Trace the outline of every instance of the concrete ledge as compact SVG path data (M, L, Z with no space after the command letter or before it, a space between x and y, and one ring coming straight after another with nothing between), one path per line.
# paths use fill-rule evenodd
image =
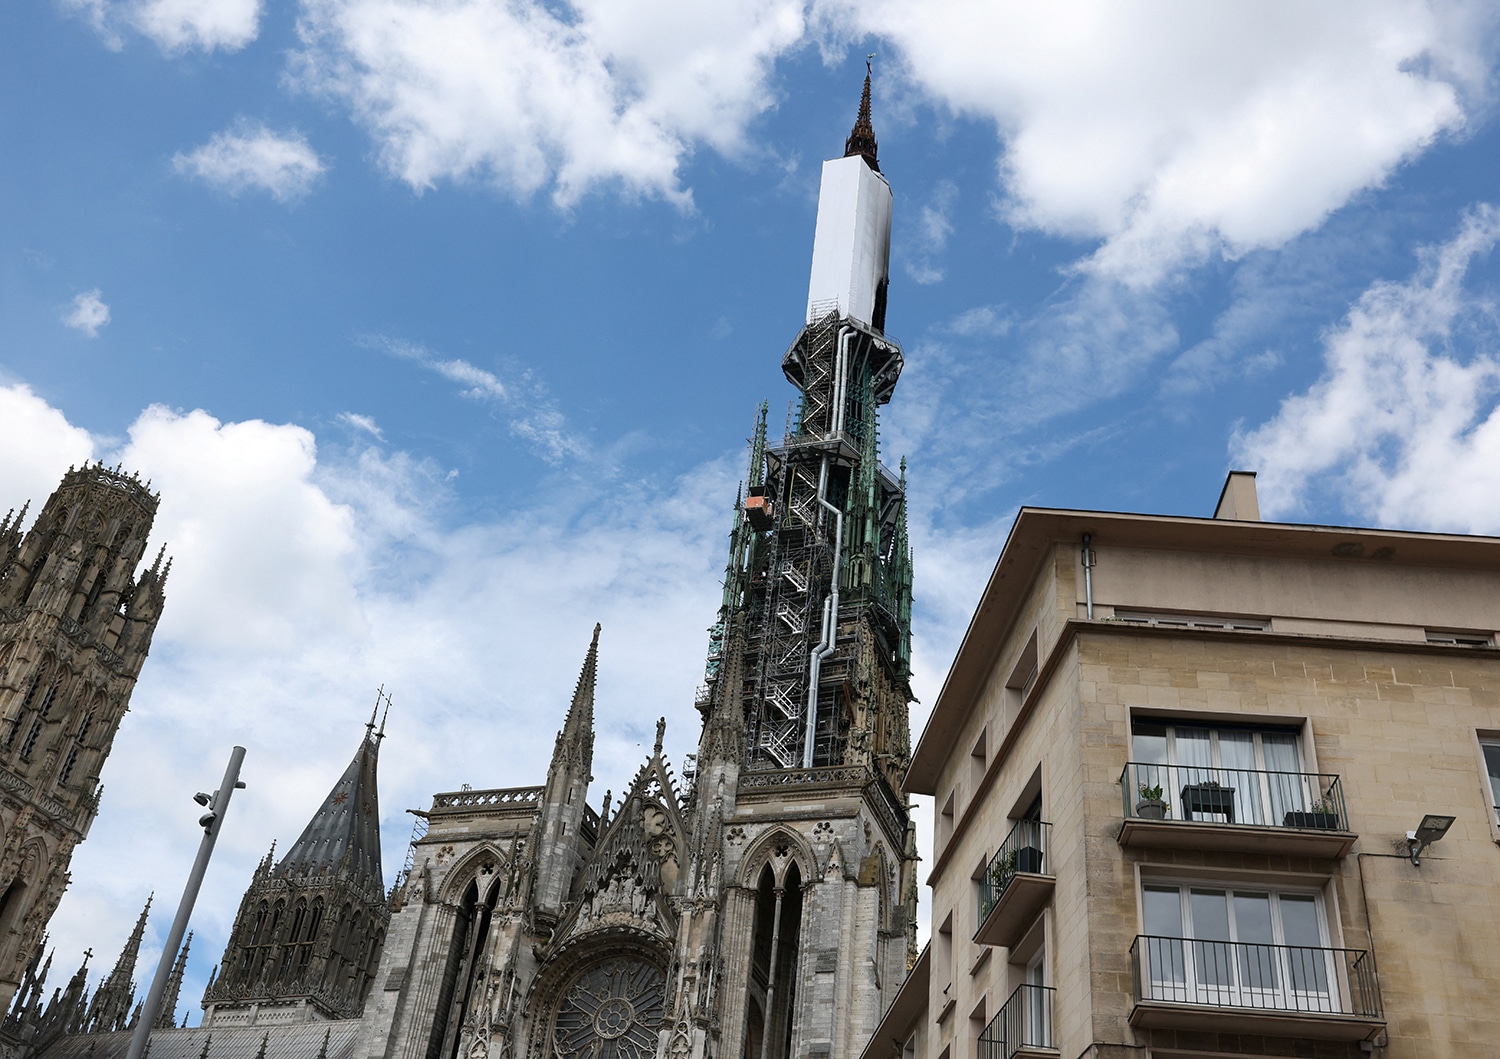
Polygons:
M1357 834L1350 832L1229 824L1206 821L1146 820L1132 817L1125 820L1119 834L1119 844L1128 848L1192 849L1300 856L1313 858L1334 859L1347 855L1357 840Z
M1044 906L1051 900L1055 884L1054 876L1025 872L1016 872L975 934L974 940L982 944L1010 948L1019 941Z
M1184 1030L1303 1039L1352 1042L1368 1039L1386 1026L1384 1018L1323 1012L1306 1012L1232 1007L1147 1000L1138 1000L1129 1015L1130 1026L1139 1028Z

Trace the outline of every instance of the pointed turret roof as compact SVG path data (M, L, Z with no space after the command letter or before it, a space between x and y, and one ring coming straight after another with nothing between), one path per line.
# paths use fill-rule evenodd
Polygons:
M135 970L154 893L148 899L110 975L100 984L89 1007L90 1030L94 1032L108 1031L123 1028L135 999Z
M862 156L874 171L879 172L878 155L878 145L873 129L871 115L871 74L870 65L867 59L867 75L864 81L862 96L857 118L852 130L846 141L845 157Z
M563 728L564 737L585 732L592 734L594 697L596 684L598 647L601 625L596 623L589 648L581 671Z
M277 876L327 874L344 871L356 878L382 879L377 786L377 762L381 733L376 733L373 715L353 759L302 833L275 868Z
M557 735L549 776L566 762L581 762L587 769L591 764L594 739L594 721L593 712L597 670L598 645L601 626L596 622L589 648L562 728Z

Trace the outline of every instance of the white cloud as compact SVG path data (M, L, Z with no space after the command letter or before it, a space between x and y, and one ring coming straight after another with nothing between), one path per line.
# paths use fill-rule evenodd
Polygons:
M99 331L111 321L110 308L101 300L101 291L97 288L75 296L68 311L61 318L65 326L78 331L91 338L97 337Z
M1088 267L1133 285L1156 283L1175 266L1219 249L1231 255L1280 244L1317 224L1360 190L1379 185L1393 170L1444 134L1464 128L1466 95L1480 92L1493 45L1493 11L1476 4L1381 0L1358 5L1097 3L999 4L986 0L942 2L822 0L820 14L831 33L875 33L895 43L907 76L935 102L994 124L1005 140L999 170L1011 223L1056 234L1104 240Z
M78 13L90 23L112 50L122 47L121 28L128 26L150 38L166 53L175 54L191 50L239 50L257 38L262 7L260 0L99 0L63 0L64 6Z
M768 79L773 60L804 37L803 4L798 0L667 0L643 4L585 0L564 6L533 0L452 0L439 6L414 0L304 0L299 29L304 46L295 69L299 82L346 101L377 141L384 166L416 189L428 189L440 181L473 178L489 181L520 197L550 187L554 200L566 207L599 183L615 182L630 194L657 196L687 207L691 195L679 184L679 165L698 143L731 153L742 148L746 124L772 103Z
M277 133L260 123L241 120L230 129L214 134L206 144L186 153L178 152L172 160L178 174L196 178L234 195L253 189L268 191L277 201L286 202L304 195L329 168L299 132Z
M460 386L460 396L473 400L489 401L506 411L509 432L525 441L547 462L556 464L568 459L585 458L591 453L587 442L569 428L566 419L550 399L544 386L527 372L522 372L510 386L496 374L460 358L446 358L419 344L387 336L372 336L366 340L369 345L415 363Z
M132 6L131 19L137 28L169 52L178 52L190 49L235 51L246 46L257 37L262 0L143 0Z
M1452 241L1423 252L1417 272L1405 282L1378 281L1358 299L1341 325L1326 336L1324 374L1307 392L1285 399L1274 419L1234 441L1236 463L1259 470L1263 509L1271 516L1286 516L1312 505L1321 494L1383 525L1500 532L1500 342L1495 325L1495 305L1464 288L1465 275L1472 259L1489 252L1500 238L1500 209L1483 205L1471 212Z
M69 423L63 414L24 384L5 385L0 382L0 422L6 425L0 433L0 512L31 502L31 515L35 516L68 467L81 465L89 460L94 450L94 441L89 432Z
M941 180L935 187L928 203L923 206L917 215L913 245L907 253L902 255L904 266L911 277L919 284L928 285L940 282L945 278L942 268L933 264L933 259L941 255L953 230L951 214L958 197L958 186L949 180Z
M384 434L372 416L349 412L339 413L338 420L355 429L369 435L378 441L384 441Z
M141 414L130 428L128 442L117 456L127 467L147 469L163 496L154 531L175 557L174 570L193 569L198 575L173 581L172 605L163 625L175 641L191 646L235 651L281 649L331 635L356 635L363 621L353 585L356 544L350 509L333 503L312 479L317 462L314 435L302 428L253 420L225 425L201 410L184 414L156 405Z

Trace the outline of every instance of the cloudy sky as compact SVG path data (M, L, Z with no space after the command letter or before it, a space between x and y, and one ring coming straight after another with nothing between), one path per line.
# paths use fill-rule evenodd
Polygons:
M768 398L777 427L792 392L778 365L803 316L820 160L838 152L854 116L865 54L876 52L875 123L896 199L890 333L905 344L908 368L882 425L885 460L909 459L917 565L916 694L929 704L1017 506L1028 504L1208 515L1228 467L1259 470L1263 511L1287 519L1500 533L1497 19L1493 5L1376 0L1203 5L959 0L41 0L0 6L0 509L45 497L69 463L101 458L148 475L163 494L156 536L175 557L165 618L107 770L103 813L80 854L52 935L65 971L92 945L107 967L151 889L163 934L198 836L190 794L217 779L231 742L247 745L246 778L200 903L186 1004L199 996L254 861L274 839L290 842L349 758L380 684L395 696L381 767L387 872L399 869L411 818L434 791L537 783L595 620L602 622L596 797L625 785L662 714L676 761L696 743L693 708L752 410Z

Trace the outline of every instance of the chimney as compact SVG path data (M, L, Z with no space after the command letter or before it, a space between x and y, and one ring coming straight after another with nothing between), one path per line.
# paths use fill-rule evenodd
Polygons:
M1245 521L1260 521L1256 482L1256 471L1232 471L1228 475L1213 516L1218 519Z

